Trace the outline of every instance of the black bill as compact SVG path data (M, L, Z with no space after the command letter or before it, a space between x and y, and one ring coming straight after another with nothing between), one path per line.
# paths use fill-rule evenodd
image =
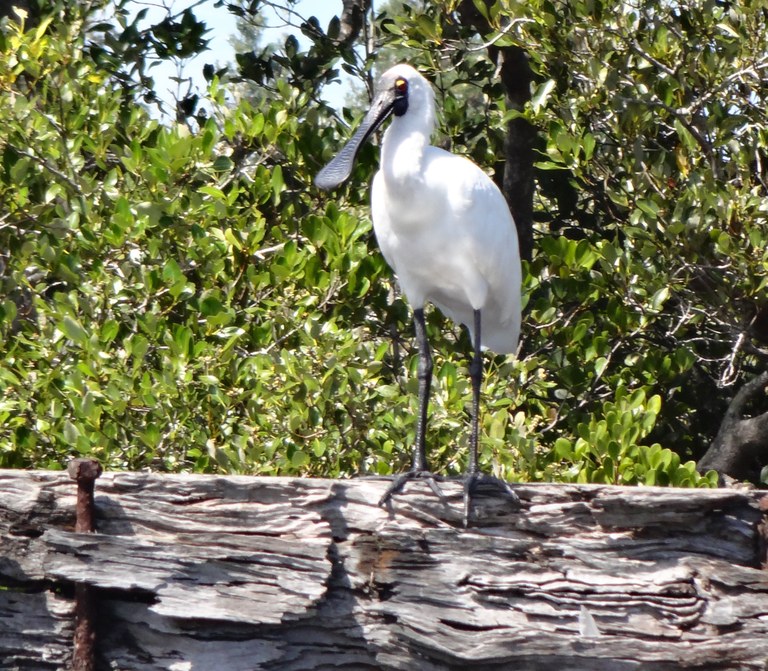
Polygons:
M360 149L365 142L391 114L397 98L395 92L388 87L378 93L360 126L352 137L336 156L317 174L314 181L316 186L322 189L332 189L347 180L351 174L356 157Z

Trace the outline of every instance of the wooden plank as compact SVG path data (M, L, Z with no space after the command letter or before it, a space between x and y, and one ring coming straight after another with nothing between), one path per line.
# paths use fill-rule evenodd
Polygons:
M36 591L22 590L6 587L0 589L0 669L33 669L37 671L63 669L71 656L74 611L71 599L47 589Z
M388 511L376 505L388 482L383 479L331 480L105 473L96 483L97 535L72 533L75 485L62 473L0 471L0 584L13 585L13 605L0 597L0 659L22 660L19 650L48 645L50 662L30 649L24 668L59 668L68 602L60 593L77 580L97 588L99 608L99 655L103 667L125 670L242 669L553 669L764 669L768 658L768 576L764 570L761 492L532 484L515 486L520 506L494 495L478 498L470 528L463 529L460 484L445 482L446 501L441 501L422 483L408 484Z

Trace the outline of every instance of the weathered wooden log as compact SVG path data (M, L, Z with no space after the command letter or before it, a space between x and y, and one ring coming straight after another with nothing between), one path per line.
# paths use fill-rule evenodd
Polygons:
M469 529L463 528L460 484L444 482L445 502L437 498L424 483L409 483L388 511L376 505L388 482L383 479L333 480L104 473L96 486L97 534L74 533L75 487L64 473L0 471L0 665L2 669L65 669L72 652L72 585L87 584L96 592L98 669L219 671L358 669L459 670L580 670L765 669L768 662L768 574L765 570L765 529L760 492L531 484L515 485L520 506L494 495L478 498Z

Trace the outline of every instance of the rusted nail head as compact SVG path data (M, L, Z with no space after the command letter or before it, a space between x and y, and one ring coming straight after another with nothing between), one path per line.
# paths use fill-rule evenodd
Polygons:
M95 459L77 458L70 461L68 465L68 473L73 480L94 480L102 474L102 469L101 464Z

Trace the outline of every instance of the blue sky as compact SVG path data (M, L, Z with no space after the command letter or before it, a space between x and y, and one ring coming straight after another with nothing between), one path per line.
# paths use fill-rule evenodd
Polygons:
M165 100L171 101L179 85L171 79L180 74L185 77L192 77L194 86L202 92L207 87L202 75L202 68L207 63L213 63L219 66L234 62L234 51L229 41L236 32L236 18L224 7L214 7L215 0L207 0L199 4L199 0L166 0L165 4L175 14L193 5L196 17L207 25L209 31L206 36L209 41L209 50L185 63L184 72L178 73L171 63L163 63L152 69L151 73L155 80L157 93ZM326 27L333 16L341 12L342 0L301 0L292 8L303 17L316 16L321 26ZM264 42L283 41L288 34L293 32L302 44L303 38L275 14L268 11L265 15L269 27L264 33ZM168 10L154 0L137 0L129 4L129 8L135 13L146 7L148 11L145 21L147 25L162 20ZM339 106L343 103L345 92L343 85L326 86L325 96L328 101ZM186 84L182 89L182 95L186 94Z

